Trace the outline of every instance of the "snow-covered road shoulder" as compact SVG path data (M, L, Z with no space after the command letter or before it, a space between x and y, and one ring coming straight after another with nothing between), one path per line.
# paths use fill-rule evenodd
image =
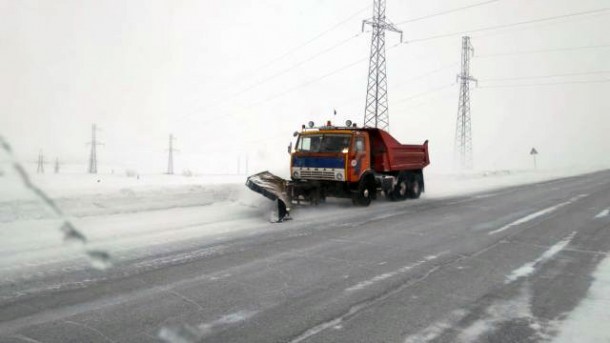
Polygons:
M565 320L557 324L559 332L553 342L557 343L578 342L588 343L599 342L610 342L610 332L608 329L608 323L610 323L610 287L610 258L606 257L598 266L593 275L594 280L589 290L587 295L575 309L569 314Z

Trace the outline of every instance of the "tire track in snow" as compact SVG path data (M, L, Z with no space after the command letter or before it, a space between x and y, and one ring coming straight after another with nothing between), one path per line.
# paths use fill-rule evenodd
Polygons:
M540 330L540 324L531 311L531 291L527 284L522 286L519 294L515 299L501 300L491 303L485 311L485 318L476 320L464 328L458 329L459 322L468 315L468 312L461 309L454 311L444 318L439 320L418 332L405 338L405 343L426 342L432 341L440 337L449 330L460 331L455 339L459 342L470 342L475 341L484 333L494 329L500 323L515 319L527 319L530 323L530 328L544 339L544 335ZM522 278L532 275L542 265L550 260L569 245L577 232L573 232L551 246L536 259L515 269L508 275L505 283L510 284Z
M423 259L411 264L390 272L378 275L368 280L363 281L355 285L350 287L345 290L347 292L351 292L364 289L377 283L395 276L406 272L423 264L435 259L439 256L433 255L426 257Z
M606 217L610 214L610 209L605 209L599 213L593 218L598 219L600 219Z
M221 330L235 324L246 321L255 315L258 311L248 310L241 310L236 312L225 315L214 321L195 325L181 325L173 327L164 326L159 330L158 337L159 338L166 342L183 342L187 343L192 342L198 342L210 335L216 330Z
M511 283L523 277L529 276L535 272L537 267L545 263L554 257L558 253L562 250L569 244L576 234L576 232L572 232L572 233L551 247L547 250L539 257L535 260L527 263L520 267L514 270L511 274L507 276L506 283Z
M563 202L547 208L533 213L510 223L496 230L490 232L487 234L492 235L504 231L512 227L520 225L526 223L539 217L553 212L560 208L575 202L582 198L588 196L588 194L582 194L572 198L567 201Z

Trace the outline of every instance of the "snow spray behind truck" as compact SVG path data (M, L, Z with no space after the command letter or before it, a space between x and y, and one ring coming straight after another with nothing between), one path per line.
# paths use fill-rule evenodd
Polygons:
M333 126L329 120L325 126L315 127L313 122L309 122L309 127L302 126L294 151L291 151L291 160L290 164L291 180L285 180L266 171L248 177L246 185L254 191L262 194L272 200L278 200L280 222L286 216L292 203L306 202L314 204L325 201L326 197L351 198L355 205L367 206L382 192L389 201L401 201L409 198L417 199L425 189L423 170L430 163L428 151L428 140L421 145L405 145L400 143L384 130L366 127L360 128L348 121L344 127Z

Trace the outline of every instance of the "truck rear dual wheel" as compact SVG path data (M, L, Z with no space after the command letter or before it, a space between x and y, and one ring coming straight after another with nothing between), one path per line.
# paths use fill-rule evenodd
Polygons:
M405 200L408 196L409 182L409 178L407 173L403 172L399 173L397 182L394 188L390 194L390 199L394 201L400 201Z
M423 183L420 175L416 173L408 172L400 172L397 178L397 182L392 191L388 193L390 200L395 201L402 201L408 199L416 199L420 197L422 191Z
M414 199L418 199L420 196L422 192L423 185L423 181L421 175L413 173L411 174L410 175L410 179L408 185L408 198Z

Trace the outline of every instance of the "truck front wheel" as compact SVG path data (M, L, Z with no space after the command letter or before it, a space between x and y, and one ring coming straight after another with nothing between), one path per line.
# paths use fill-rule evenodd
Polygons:
M364 178L359 182L357 192L352 195L352 201L354 205L363 206L365 207L370 205L371 201L374 196L373 192L375 192L376 188L374 182L375 181L368 178Z

